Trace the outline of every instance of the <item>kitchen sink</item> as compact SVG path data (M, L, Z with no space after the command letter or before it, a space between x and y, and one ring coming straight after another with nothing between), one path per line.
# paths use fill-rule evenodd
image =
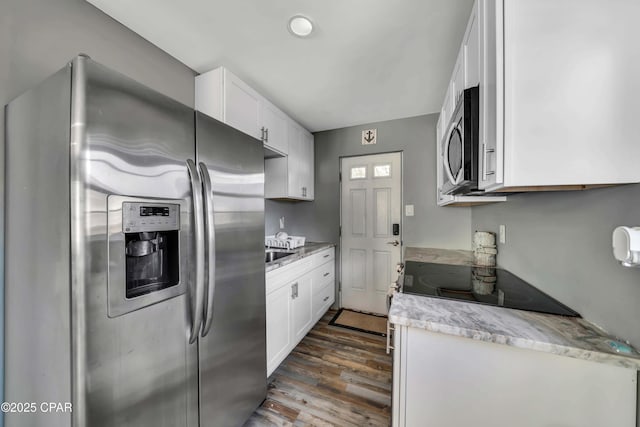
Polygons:
M276 251L272 250L270 251L266 251L265 256L265 262L267 263L275 261L295 254L295 252L281 251Z

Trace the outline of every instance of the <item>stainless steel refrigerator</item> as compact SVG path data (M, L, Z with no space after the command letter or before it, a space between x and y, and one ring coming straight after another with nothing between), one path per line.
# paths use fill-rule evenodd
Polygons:
M264 168L262 143L248 136L102 66L82 55L47 80L6 106L5 216L5 401L36 403L35 412L6 414L6 426L136 426L241 426L266 395L264 236ZM42 402L72 403L72 411L43 411Z

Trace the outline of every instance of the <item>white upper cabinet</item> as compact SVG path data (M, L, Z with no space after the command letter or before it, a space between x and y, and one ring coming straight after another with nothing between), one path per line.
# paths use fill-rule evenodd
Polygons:
M605 2L598 0L559 0L552 3L524 0L478 0L480 15L481 50L483 65L481 69L481 121L480 186L490 191L525 191L567 189L581 189L602 185L640 182L640 144L635 124L640 114L640 55L629 53L637 51L637 39L629 33L640 15L640 1Z
M200 111L262 141L271 154L277 156L287 155L287 124L288 117L273 104L223 66L195 77L195 108Z
M196 109L262 141L265 148L265 197L273 199L314 200L314 136L223 66L196 77L195 84L195 103Z
M476 2L472 10L453 71L452 76L449 82L437 126L436 136L437 140L436 166L437 178L437 205L442 206L470 206L489 203L506 201L506 196L450 196L442 193L442 188L446 178L444 168L443 147L449 134L450 122L457 103L461 97L464 90L468 88L478 86L482 78L481 44L481 33L478 4ZM482 85L480 85L480 95L482 103ZM482 132L482 124L480 124L479 132Z
M296 123L290 120L287 125L288 147L288 156L284 158L265 159L265 198L272 199L284 199L309 201L314 199L314 136Z

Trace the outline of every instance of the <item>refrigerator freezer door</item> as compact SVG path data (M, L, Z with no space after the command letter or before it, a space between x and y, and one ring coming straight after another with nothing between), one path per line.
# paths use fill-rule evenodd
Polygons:
M264 173L263 148L261 142L197 111L196 116L196 141L198 160L208 170L212 186L212 204L214 208L215 240L215 293L212 306L207 305L207 314L212 314L209 332L199 341L200 393L200 421L202 427L241 426L266 397L266 345L264 247Z
M191 189L185 160L195 155L193 116L191 109L81 56L73 62L71 161L72 322L74 365L74 416L78 426L169 427L197 424L197 346L188 344L187 337L191 325L190 300L193 296L193 219ZM183 200L179 233L181 281L186 281L186 292L116 317L109 318L107 285L111 251L126 250L122 242L115 248L108 248L107 198L111 195L168 200Z

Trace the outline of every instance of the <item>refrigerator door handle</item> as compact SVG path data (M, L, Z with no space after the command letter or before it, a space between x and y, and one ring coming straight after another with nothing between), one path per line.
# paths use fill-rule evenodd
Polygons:
M193 214L195 222L194 226L195 246L196 250L195 257L195 270L196 275L195 286L195 303L192 302L192 323L189 338L189 344L194 343L197 338L202 325L203 310L204 302L204 282L205 276L204 272L205 250L204 224L203 213L202 186L199 173L193 160L187 159L187 166L191 182L193 205Z
M213 319L216 267L216 253L215 234L214 213L212 187L209 171L204 163L199 162L199 170L202 177L205 197L204 198L205 239L207 244L206 249L208 272L206 276L207 286L205 294L205 304L204 308L205 318L204 326L202 332L202 337L205 337L211 329Z

